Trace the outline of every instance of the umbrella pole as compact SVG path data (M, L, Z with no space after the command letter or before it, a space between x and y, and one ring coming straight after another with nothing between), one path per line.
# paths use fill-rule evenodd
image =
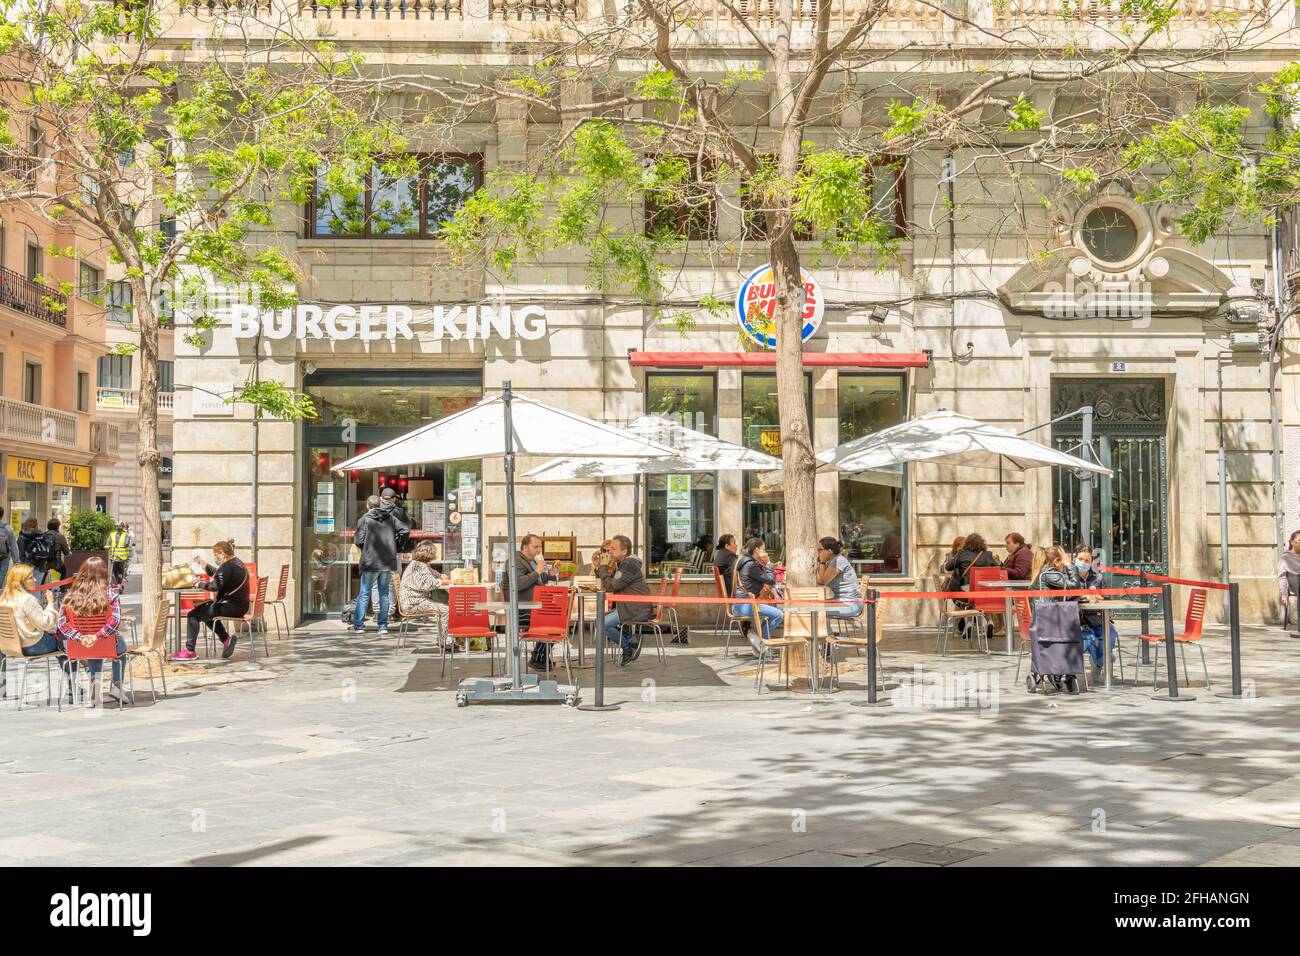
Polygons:
M514 485L514 457L510 383L507 379L502 386L502 397L504 412L504 451L508 548L510 555L507 565L508 582L509 586L507 628L508 646L511 662L511 688L518 691L521 686L518 648L518 610L517 569L513 552L516 540L515 494Z

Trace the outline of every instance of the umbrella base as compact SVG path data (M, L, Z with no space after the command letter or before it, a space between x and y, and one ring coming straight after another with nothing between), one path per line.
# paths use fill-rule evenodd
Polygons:
M522 704L537 703L560 704L571 707L576 705L579 698L577 686L571 685L561 685L553 680L540 680L538 675L521 675L521 686L515 689L509 677L495 678L465 678L459 685L456 697L457 706L466 706L470 703L518 703Z

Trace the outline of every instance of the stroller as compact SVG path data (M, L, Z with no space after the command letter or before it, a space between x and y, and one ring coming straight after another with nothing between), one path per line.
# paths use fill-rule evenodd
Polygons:
M1080 610L1077 602L1068 600L1039 599L1035 601L1030 633L1031 665L1030 673L1026 680L1027 691L1032 694L1041 689L1046 693L1065 691L1071 694L1078 694L1080 689L1079 678L1084 672Z

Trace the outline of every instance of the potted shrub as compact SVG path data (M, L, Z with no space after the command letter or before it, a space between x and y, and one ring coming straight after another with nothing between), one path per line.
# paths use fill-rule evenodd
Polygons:
M85 560L93 555L108 561L107 540L116 525L113 519L105 513L96 511L82 511L74 514L68 524L66 533L71 553L67 561L67 569L69 576L74 575Z

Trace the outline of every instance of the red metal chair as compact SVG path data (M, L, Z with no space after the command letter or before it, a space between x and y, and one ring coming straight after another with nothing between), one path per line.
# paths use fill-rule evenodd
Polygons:
M219 617L213 619L224 621L236 626L245 625L248 632L250 659L255 659L256 625L259 621L262 625L264 656L269 656L269 647L266 640L264 616L268 581L266 577L250 577L249 583L250 597L249 611L241 617Z
M568 585L539 585L534 587L533 599L542 605L530 612L528 629L520 634L520 641L531 641L535 644L545 643L550 644L562 643L564 648L564 660L568 679L571 684L570 648L568 639L570 606L572 590ZM548 671L550 658L548 654Z
M281 566L278 586L274 598L267 599L267 607L277 609L273 615L276 625L278 638L289 632L289 618L287 610L287 588L289 573L289 565L285 564ZM282 613L284 617L284 628L281 632L280 617Z
M998 615L1005 615L1006 592L1001 592L996 596L979 597L981 591L987 593L991 585L1007 580L1008 573L1005 569L994 567L984 568L971 568L968 573L970 598L967 599L971 608L948 613L950 617L968 616L968 626L974 627L973 640L977 643L983 641L985 654L990 652L990 617Z
M447 654L450 649L453 672L455 667L454 658L457 644L459 640L484 639L488 642L489 653L492 658L492 673L495 674L495 656L493 648L496 632L492 627L488 611L477 609L476 606L488 602L488 589L484 586L456 586L449 589L448 615L446 635L448 639L442 644L440 676L445 674Z
M680 626L677 611L677 605L667 605L665 612L670 618L673 635L672 642L678 644ZM678 597L683 571L680 567L675 570L670 592L670 597ZM680 643L686 643L684 636Z
M1015 680L1018 682L1020 668L1025 653L1031 649L1031 633L1032 611L1029 599L1018 595L1014 600L1013 611L1020 643Z
M118 635L116 631L99 639L88 647L79 641L69 641L65 643L64 650L72 674L71 681L75 703L79 695L80 681L76 662L83 660L121 661L124 682L132 687L128 693L134 704L133 682L127 654L118 655L116 648ZM109 612L99 614L77 617L67 614L68 621L81 635L92 635L98 633L109 620ZM123 706L123 700L119 697L118 710Z
M1211 685L1203 646L1201 644L1208 591L1203 588L1194 588L1190 592L1183 632L1174 636L1175 642L1178 646L1183 663L1185 684L1190 685L1185 653L1186 646L1190 644L1196 647L1201 654L1203 669L1207 691ZM1153 689L1157 687L1160 663L1162 655L1157 648L1154 655L1153 670ZM1144 634L1140 635L1140 640L1152 644L1160 644L1165 639L1163 634ZM1138 680L1138 670L1141 665L1140 656L1135 662L1135 686Z

